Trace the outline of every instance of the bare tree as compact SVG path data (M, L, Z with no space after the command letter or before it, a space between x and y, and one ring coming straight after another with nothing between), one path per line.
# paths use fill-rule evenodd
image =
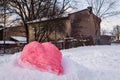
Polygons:
M102 29L101 31L101 35L106 35L107 31L108 30Z
M90 7L91 5L94 14L102 20L102 19L112 16L120 14L120 10L115 9L119 6L119 0L85 0ZM96 27L97 23L97 21L98 20L94 19L95 29L95 33L96 35L99 30L97 26ZM99 35L95 37L95 39L99 39Z
M13 0L9 0L9 5L13 11L11 12L14 12L18 14L21 18L24 24L26 32L27 40L28 43L29 35L27 22L30 21L43 18L44 17L53 18L57 16L61 16L69 7L68 4L69 6L69 2L72 0L61 0L63 2L60 2L60 0Z
M3 24L3 19L4 9L2 1L0 4L0 24Z
M119 6L118 2L119 4L119 0L86 0L86 1L90 7L91 6L93 9L93 11L95 15L101 18L104 18L115 15L120 14L120 9L119 11L115 8Z
M5 49L6 45L5 47L6 42L5 44L6 38L6 26L7 14L7 0L4 0L0 2L0 9L1 7L0 12L1 13L0 16L1 14L0 21L3 26L3 35L4 47L3 45L4 52L5 54Z
M10 0L0 0L0 24L3 25L4 23L4 15L6 18L6 25L5 23L6 27L10 27L10 25L14 24L16 21L18 24L18 18L14 18L12 17L16 14L13 13L11 7L10 9L8 5L9 1ZM5 15L4 12L4 7L5 9Z

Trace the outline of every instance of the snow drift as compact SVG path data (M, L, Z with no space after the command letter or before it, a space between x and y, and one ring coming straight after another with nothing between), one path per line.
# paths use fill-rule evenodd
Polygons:
M93 78L93 74L88 69L83 66L76 63L72 60L66 57L63 57L62 59L62 63L64 70L64 71L63 75L59 75L59 76L50 72L41 71L37 69L32 67L30 68L24 68L19 66L15 64L15 61L20 57L20 53L16 53L16 54L8 56L4 56L4 59L6 59L6 62L1 63L0 70L0 80L87 80L91 79L94 80Z

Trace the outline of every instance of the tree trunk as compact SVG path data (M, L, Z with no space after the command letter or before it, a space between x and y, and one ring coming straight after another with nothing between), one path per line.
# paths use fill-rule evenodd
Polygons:
M27 43L29 43L29 32L27 23L24 23L25 31L26 31Z

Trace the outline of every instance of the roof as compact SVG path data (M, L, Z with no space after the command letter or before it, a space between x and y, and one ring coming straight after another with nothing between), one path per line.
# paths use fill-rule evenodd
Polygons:
M60 19L64 19L70 17L67 15L63 15L62 17L58 17L50 18L42 17L44 18L34 20L27 22L29 24L34 23L47 21L52 20Z
M98 17L94 14L92 12L92 7L87 7L87 8L82 10L71 13L62 15L61 17L57 16L56 16L52 18L42 17L44 18L34 20L27 22L28 24L35 23L48 21L52 20L61 19L69 18L69 14L70 15L82 12L87 11L88 11L98 18L100 17Z
M87 11L92 12L92 7L86 7L88 8L84 9L71 13L69 15L82 12Z
M27 41L26 37L18 36L11 36L11 38L21 43L27 43Z
M73 14L82 12L87 10L89 9L84 9L82 10L71 13L68 14L71 15Z

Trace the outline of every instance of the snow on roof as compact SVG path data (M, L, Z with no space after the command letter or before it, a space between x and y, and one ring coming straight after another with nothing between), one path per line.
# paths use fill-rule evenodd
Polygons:
M12 39L13 37L13 39L18 41L22 43L26 43L27 40L26 37L18 36L11 36Z
M5 41L5 44L17 44L13 41ZM4 41L0 41L0 44L4 44Z
M34 20L27 22L28 23L33 23L37 22L50 20L50 18L44 17L43 18ZM68 14L64 14L63 16L62 14L62 17L55 16L54 19L61 18L69 17L68 16Z
M45 18L40 19L42 20L38 19L31 21L30 21L26 23L31 23L43 21L47 21L49 19L47 18L43 17Z
M26 23L33 23L37 22L44 21L48 20L48 18L42 18L41 20L39 19L33 20Z

